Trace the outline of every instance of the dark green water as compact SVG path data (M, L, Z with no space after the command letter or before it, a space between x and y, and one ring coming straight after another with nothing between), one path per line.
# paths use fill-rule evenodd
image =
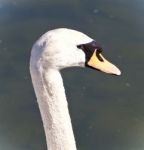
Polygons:
M75 68L66 69L62 71L72 120L77 144L79 150L144 150L144 88L143 84L144 70L144 0L75 0L71 1L61 0L43 0L39 1L31 0L0 0L0 150L46 150L45 138L40 115L30 78L29 69L29 61L31 46L39 36L48 30L60 27L66 27L79 30L89 35L101 43L104 49L104 54L122 70L122 76L119 77L111 76L89 69Z

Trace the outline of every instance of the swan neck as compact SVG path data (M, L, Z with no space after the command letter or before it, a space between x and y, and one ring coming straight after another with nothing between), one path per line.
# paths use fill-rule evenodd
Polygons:
M38 70L33 68L31 68L31 72L32 80L37 99L41 114L45 132L47 144L49 150L76 150L76 146L70 117L66 98L65 94L65 90L63 85L63 81L61 75L59 71L54 69L46 69L48 70L42 69L42 68Z

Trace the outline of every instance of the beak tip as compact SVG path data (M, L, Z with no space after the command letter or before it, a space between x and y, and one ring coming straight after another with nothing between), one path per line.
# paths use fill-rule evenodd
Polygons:
M121 71L118 69L115 71L115 75L120 76L121 75Z

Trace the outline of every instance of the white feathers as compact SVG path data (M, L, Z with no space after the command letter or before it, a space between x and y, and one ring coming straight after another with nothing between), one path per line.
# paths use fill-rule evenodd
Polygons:
M62 28L60 29L58 29L52 30L46 33L42 36L40 38L34 45L32 49L32 58L34 54L34 58L32 59L41 59L46 62L43 62L47 67L48 65L54 68L61 69L66 67L77 66L83 66L85 62L85 55L82 51L77 48L77 45L82 44L88 43L92 41L93 40L86 35L80 32L73 30Z
M92 39L80 32L68 29L58 29L50 31L41 36L39 40L35 43L32 49L31 57L30 62L30 71L33 84L37 99L41 114L45 131L48 148L50 150L76 150L76 146L73 133L69 112L68 110L66 98L62 80L59 70L66 67L77 66L84 66L85 62L85 55L83 51L77 48L77 45L91 42Z

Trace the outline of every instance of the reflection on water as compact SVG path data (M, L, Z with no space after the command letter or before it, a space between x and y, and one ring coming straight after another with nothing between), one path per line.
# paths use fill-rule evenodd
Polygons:
M63 0L59 1L55 0L48 1L44 0L37 2L33 0L30 1L26 0L16 1L6 0L0 0L0 80L0 149L5 150L46 150L45 139L40 115L31 83L29 72L29 60L31 47L34 41L43 33L50 29L60 27L67 27L83 31L100 42L103 46L105 55L114 62L121 68L123 73L121 77L110 76L88 69L74 68L63 70L62 72L66 89L73 125L78 147L81 150L144 150L143 140L144 136L144 112L143 108L144 104L144 93L143 82L144 70L143 66L144 46L144 19L143 17L144 9L142 0L109 0L111 1L104 0L90 1L86 0L82 1L78 0L70 1Z

